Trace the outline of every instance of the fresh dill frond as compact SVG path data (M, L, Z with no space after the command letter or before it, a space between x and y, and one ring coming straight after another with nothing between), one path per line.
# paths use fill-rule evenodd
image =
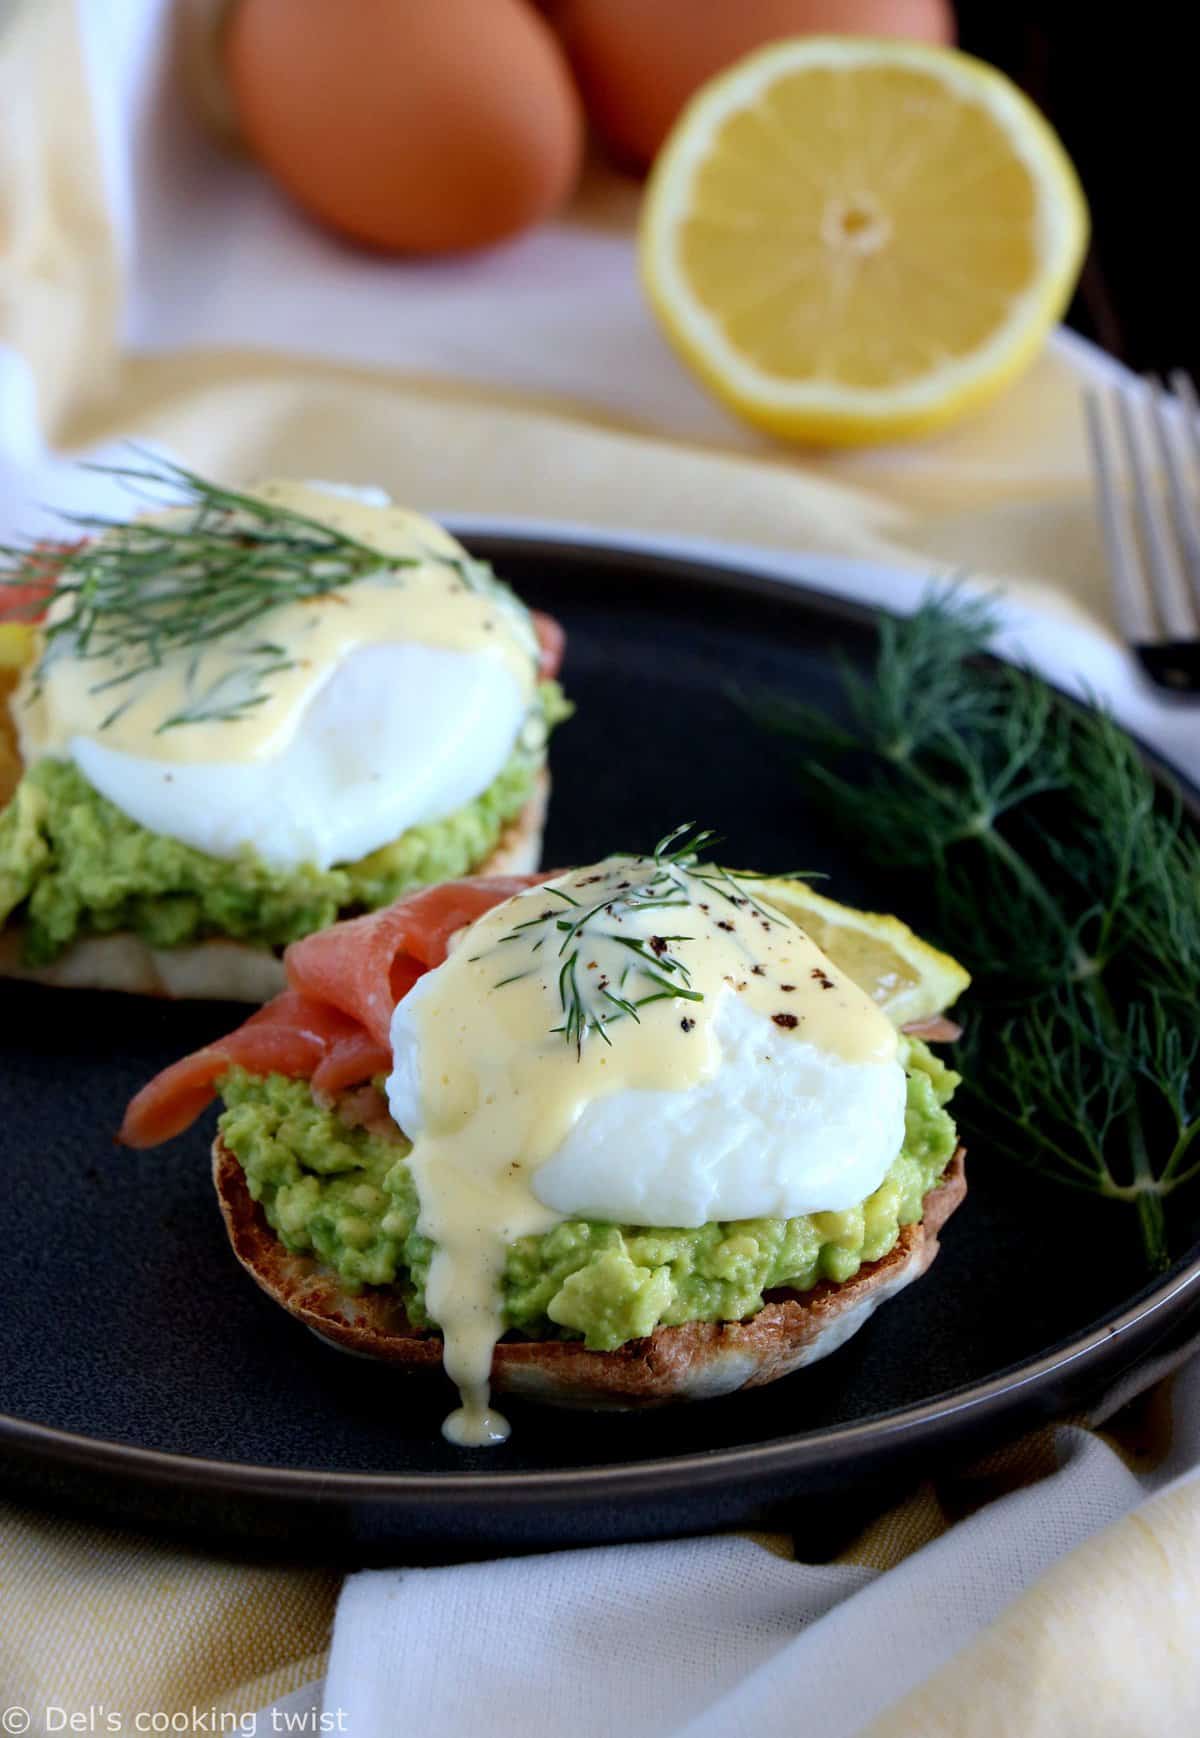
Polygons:
M640 1020L640 1010L661 1000L704 1001L703 993L694 988L688 963L677 950L695 938L687 934L658 929L650 938L622 932L621 925L646 913L691 908L700 890L739 906L752 905L766 923L775 924L782 919L741 889L737 873L701 861L702 854L719 842L715 834L687 824L665 836L648 857L620 859L618 867L594 877L603 889L590 906L559 887L539 890L564 902L514 926L495 943L498 948L520 943L533 955L550 939L557 944L557 988L562 1020L552 1028L579 1053L590 1034L611 1045L608 1028L620 1019ZM529 970L517 970L497 980L496 990L529 976Z
M984 656L995 626L988 604L954 593L931 598L910 619L884 619L872 670L843 672L847 722L831 724L783 698L755 705L759 720L803 745L801 772L810 795L875 861L908 874L915 897L929 905L935 939L967 962L974 979L964 1067L966 1113L987 1141L1061 1182L1136 1208L1149 1262L1160 1268L1170 1257L1165 1203L1200 1171L1200 1023L1200 839L1177 793L1156 780L1136 746L1102 707L1069 703L1031 672Z
M283 648L252 636L255 624L282 605L327 595L383 568L398 576L418 558L388 556L340 530L277 503L219 485L182 466L135 449L140 463L86 467L121 480L149 506L173 509L167 517L124 520L88 514L63 515L79 537L56 556L43 544L0 545L0 597L5 586L43 590L48 611L35 685L59 654L108 667L90 692L114 691L114 705L103 723L112 724L124 711L129 686L170 659L190 652L196 659L216 641L235 641L238 664L158 725L161 732L200 722L233 722L250 714L267 699L269 678L293 666ZM463 585L477 585L476 563L430 553L454 569Z

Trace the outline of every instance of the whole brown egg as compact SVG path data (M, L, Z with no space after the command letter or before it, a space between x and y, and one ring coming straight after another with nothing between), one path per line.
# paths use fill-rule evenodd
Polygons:
M315 217L360 242L379 249L430 252L476 248L505 238L544 217L568 196L578 175L584 129L581 108L561 46L538 11L525 0L238 0L226 26L223 55L242 137L280 184Z
M693 91L725 67L765 43L799 35L819 33L915 38L941 44L954 40L953 10L946 0L554 0L545 10L566 44L591 122L618 159L634 169L648 166Z

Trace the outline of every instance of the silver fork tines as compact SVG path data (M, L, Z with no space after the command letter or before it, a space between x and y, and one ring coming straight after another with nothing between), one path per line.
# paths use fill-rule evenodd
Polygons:
M1171 394L1155 381L1114 386L1110 396L1131 487L1133 513L1131 518L1102 391L1093 388L1085 394L1085 412L1101 523L1108 554L1118 626L1155 682L1178 693L1200 693L1200 402L1189 377L1178 370L1171 375ZM1157 464L1166 480L1165 500L1156 486Z

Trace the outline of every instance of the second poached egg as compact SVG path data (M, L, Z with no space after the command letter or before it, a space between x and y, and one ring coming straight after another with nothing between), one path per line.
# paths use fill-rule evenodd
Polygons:
M229 624L155 660L112 637L112 652L79 646L55 627L52 605L44 658L24 679L13 706L25 765L47 756L72 760L93 787L139 825L224 860L250 848L275 868L326 867L365 856L416 825L439 820L483 794L506 764L527 725L536 730L537 639L527 610L439 525L391 504L380 491L284 482L260 484L249 493L298 519L295 530L325 527L355 541L362 576L321 589L323 555L309 557L316 586L238 624L243 595L252 601L253 580L211 604L202 585L190 610L211 610ZM172 608L171 544L163 577L149 576L139 608L150 622L158 599ZM172 508L143 522L146 538L188 530L192 508Z

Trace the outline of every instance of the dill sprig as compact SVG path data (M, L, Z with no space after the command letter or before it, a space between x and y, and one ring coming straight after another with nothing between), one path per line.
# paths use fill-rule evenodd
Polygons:
M536 957L548 943L555 953L561 1021L550 1030L565 1037L579 1055L590 1033L611 1045L608 1027L624 1017L640 1023L640 1009L662 1000L704 1001L703 993L693 987L691 970L676 948L694 939L686 934L657 931L650 939L622 932L622 925L647 913L693 908L698 889L740 908L751 904L765 922L774 925L782 919L743 890L737 873L700 860L718 841L715 834L688 823L662 838L648 857L624 859L611 874L596 876L604 891L588 905L561 887L545 887L544 896L561 901L512 928L496 945L526 944L531 963L497 981L498 989L545 969Z
M1103 709L1067 702L1030 672L985 656L995 626L990 606L953 594L932 598L911 618L882 620L877 658L868 676L843 666L848 723L833 724L807 707L775 700L761 708L762 721L800 739L809 750L801 768L811 795L874 860L909 873L915 898L928 898L936 940L963 957L975 975L964 1061L966 1114L990 1145L1068 1185L1135 1206L1148 1259L1160 1269L1170 1257L1165 1203L1200 1171L1200 846L1178 793L1156 781L1135 745Z
M0 586L47 587L48 614L35 684L60 654L106 667L89 692L113 694L113 708L100 727L110 726L132 701L131 685L170 659L188 655L189 702L158 724L161 732L200 722L232 722L246 717L267 700L269 678L294 665L285 648L252 632L256 623L283 604L327 595L383 568L395 573L417 564L417 558L388 556L342 531L274 502L220 486L184 467L136 449L138 464L86 467L118 479L149 506L177 509L167 517L122 520L93 514L63 514L80 539L65 547L56 570L44 544L0 545ZM237 663L204 684L201 659L216 641L234 642ZM463 584L478 585L477 564L429 553L459 571Z

